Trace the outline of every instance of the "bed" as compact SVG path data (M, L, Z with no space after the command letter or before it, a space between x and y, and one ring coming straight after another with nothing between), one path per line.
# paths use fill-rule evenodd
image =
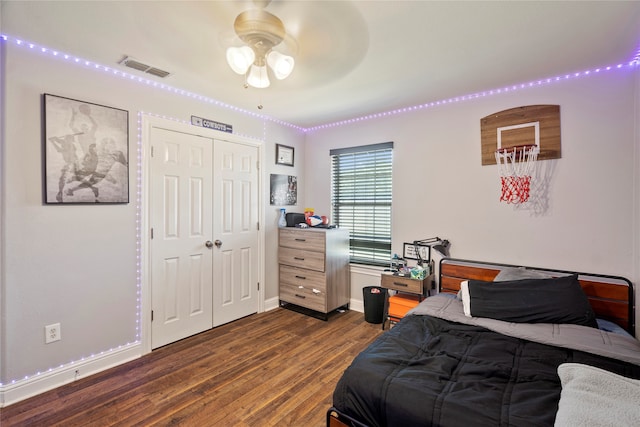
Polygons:
M621 277L446 258L440 262L438 295L427 298L356 357L337 383L333 396L333 405L327 412L327 426L472 426L622 425L640 425L640 342L634 338L635 331L633 286L630 281Z

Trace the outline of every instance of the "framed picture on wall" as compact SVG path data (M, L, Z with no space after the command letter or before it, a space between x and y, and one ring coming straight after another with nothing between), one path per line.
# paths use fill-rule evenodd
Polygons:
M108 204L129 202L129 190L128 111L91 103L48 94L44 94L44 178L45 204Z
M297 205L297 176L286 175L272 174L270 176L270 204L279 206L288 205Z
M294 148L292 147L279 144L276 144L276 164L291 166L294 166Z

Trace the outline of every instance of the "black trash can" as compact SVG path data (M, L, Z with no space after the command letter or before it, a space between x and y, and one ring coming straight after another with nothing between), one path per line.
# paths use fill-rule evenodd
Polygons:
M368 286L363 288L363 298L365 319L368 323L379 324L383 323L384 306L387 290L384 288L376 286Z

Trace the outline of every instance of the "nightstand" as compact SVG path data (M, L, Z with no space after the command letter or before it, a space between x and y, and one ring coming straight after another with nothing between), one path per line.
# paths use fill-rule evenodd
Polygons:
M380 286L389 290L393 290L397 291L398 301L401 305L414 306L429 295L429 291L432 287L433 279L433 275L430 275L421 280L412 278L408 276L401 276L390 273L383 272L381 276L381 282ZM386 321L395 322L399 321L404 315L389 315L389 296L386 297L384 305L382 329L384 330ZM400 310L405 312L409 310Z

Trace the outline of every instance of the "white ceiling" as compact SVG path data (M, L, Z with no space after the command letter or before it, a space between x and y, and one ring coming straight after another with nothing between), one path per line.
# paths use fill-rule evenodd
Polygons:
M636 1L531 1L283 1L273 0L266 9L281 18L290 34L297 40L296 68L288 80L274 80L268 89L243 88L244 78L231 71L225 61L225 49L233 38L233 21L241 11L257 6L251 1L26 1L2 0L0 31L5 34L102 64L137 73L116 63L127 55L172 73L164 83L305 128L508 86L630 61L636 56L640 45L640 2Z

